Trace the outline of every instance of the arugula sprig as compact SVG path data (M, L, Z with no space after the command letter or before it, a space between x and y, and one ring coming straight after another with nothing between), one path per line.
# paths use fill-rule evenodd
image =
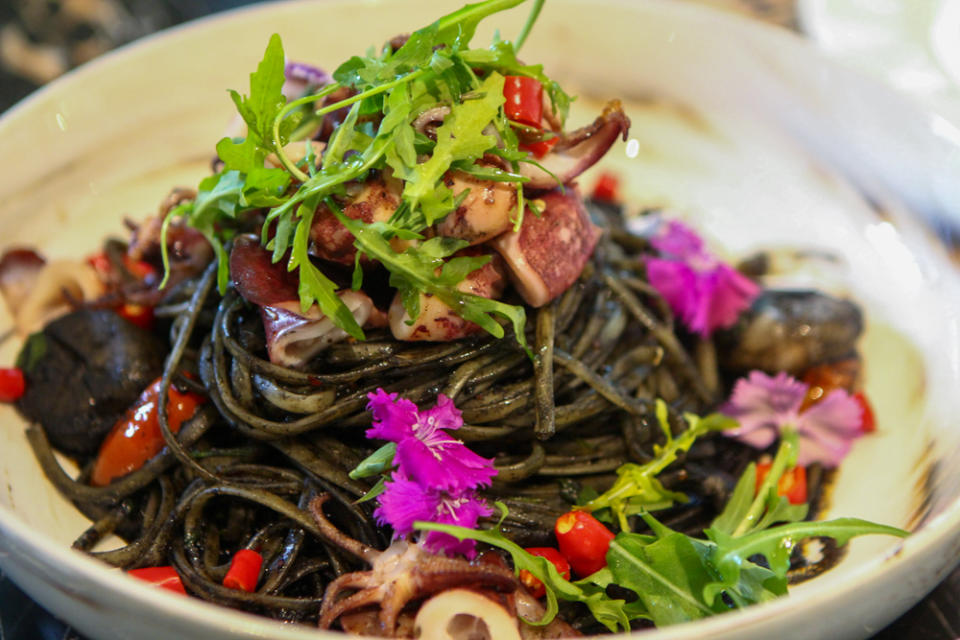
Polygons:
M516 571L526 570L543 582L546 588L547 607L543 617L539 620L523 620L529 624L537 626L547 625L554 619L559 610L558 599L585 604L597 620L615 632L618 626L629 629L626 601L608 597L603 589L592 583L574 583L563 578L552 563L545 558L531 554L501 533L500 527L508 512L504 504L498 502L494 504L501 513L500 523L492 530L476 530L458 526L422 521L414 522L414 529L422 531L437 531L449 534L461 540L472 539L502 550L510 554Z
M585 510L594 511L608 508L624 532L629 530L628 516L637 515L646 511L665 509L677 503L685 503L689 500L685 494L666 489L656 476L676 460L680 453L688 451L697 438L710 432L733 428L737 421L718 412L702 418L691 413L683 415L689 428L674 439L668 420L668 408L663 400L657 399L655 407L656 419L666 439L664 446L654 445L654 459L644 464L625 463L616 470L618 478L610 489L580 507Z
M672 530L647 513L641 514L653 533L652 537L623 531L611 542L607 556L609 575L600 576L599 584L614 582L635 592L644 608L636 610L659 626L697 619L730 610L729 601L735 609L765 601L787 594L787 575L792 551L798 542L809 537L828 537L843 545L856 536L880 534L904 537L909 533L900 529L855 518L843 518L827 521L804 521L808 505L790 505L785 497L777 495L777 485L781 474L796 461L797 439L796 433L784 432L773 466L755 497L756 466L751 463L739 480L732 496L724 510L704 532L706 539L695 538ZM762 556L767 566L756 563L751 559Z
M283 94L285 56L280 38L274 34L257 69L251 74L249 95L229 93L248 129L245 138L222 140L216 145L224 169L200 183L197 199L174 208L164 222L163 235L174 218L181 217L208 237L219 262L218 283L222 292L229 281L227 249L246 212L268 209L261 239L275 263L285 260L287 268L299 275L299 298L304 311L314 304L352 337L363 339L363 332L339 296L337 287L310 258L310 229L317 206L343 194L346 183L364 179L373 170L388 170L404 181L401 204L388 224L346 223L359 251L380 261L391 273L391 280L400 288L407 311L415 311L420 292L436 294L458 314L499 337L505 333L497 317L512 323L517 339L523 346L525 318L522 308L459 292L455 285L471 272L466 267L481 264L477 259L450 258L455 244L427 242L398 254L388 242L392 237L419 238L421 232L454 210L460 201L442 181L450 168L515 184L519 195L515 226L519 228L524 207L519 162L529 160L503 111L503 75L528 75L542 81L558 112L564 114L570 98L536 66L519 64L513 44L497 38L488 51L468 48L481 19L520 4L526 0L489 0L466 6L411 34L402 46L351 58L334 71L334 82L288 104ZM294 163L283 148L291 141L308 135L325 115L346 108L348 114L332 135L318 165L308 152L306 166ZM433 141L414 130L413 123L420 114L439 105L450 110ZM476 167L475 161L489 152L507 160L512 170ZM351 97L323 105L324 100L343 87L351 89ZM536 0L520 39L522 43L544 0ZM274 156L281 167L263 166L266 158Z
M832 537L840 546L861 535L887 535L906 538L908 531L855 518L843 518L827 521L805 521L807 505L793 506L775 491L781 474L796 460L797 434L785 432L771 471L755 497L756 466L751 463L743 473L725 509L704 532L706 539L696 538L671 529L643 510L640 514L653 534L622 531L609 544L606 567L582 580L572 583L561 578L551 563L529 553L502 535L499 529L479 531L453 525L419 522L414 525L417 530L445 532L462 540L471 538L508 552L517 571L528 570L545 584L548 612L537 624L547 624L558 611L557 600L580 602L588 606L595 618L613 632L629 629L631 620L648 619L660 626L695 620L777 598L787 593L791 551L799 541L811 537ZM638 596L631 602L607 595L611 584L631 590ZM507 508L498 503L503 522ZM753 561L762 556L767 566Z

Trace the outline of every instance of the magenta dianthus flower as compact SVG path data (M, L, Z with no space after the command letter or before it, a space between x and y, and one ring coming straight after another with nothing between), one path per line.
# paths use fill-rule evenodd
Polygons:
M490 516L494 510L473 491L450 493L434 488L425 488L421 484L406 477L400 472L395 472L385 484L384 492L379 496L379 505L374 514L379 524L388 524L393 528L395 539L413 533L413 523L417 521L430 521L445 524L454 524L474 529L480 517ZM427 532L423 539L423 546L430 551L464 555L471 559L475 554L475 541L469 540L460 541L448 534L437 532Z
M728 403L720 411L740 421L739 428L724 433L761 450L769 446L778 438L781 429L791 425L799 434L798 465L805 466L817 461L829 468L837 466L850 450L853 440L862 434L862 406L844 390L837 388L801 413L800 409L809 386L783 372L771 377L760 371L751 371L748 377L737 380Z
M368 409L373 415L373 426L366 433L366 437L387 440L397 444L393 460L395 469L378 498L379 507L373 513L381 525L390 524L396 539L411 534L416 521L428 521L474 528L479 518L490 515L494 512L476 492L477 488L488 485L497 473L492 460L481 457L447 432L463 426L462 415L450 399L441 394L434 409L421 410L411 401L379 389L369 395ZM429 532L423 536L423 545L431 551L474 556L475 540L458 541L455 537L439 532Z
M716 257L705 248L702 239L690 229L678 221L671 221L660 225L649 241L660 256L646 258L647 277L650 283L663 297L674 312L690 330L707 338L715 329L733 326L741 312L749 306L760 290L758 285Z
M449 398L440 393L435 408L420 411L412 401L379 389L368 395L369 401L367 408L373 415L373 427L366 432L367 438L377 438L398 443L394 461L410 477L424 486L455 491L489 485L496 472L490 459L483 458L466 447L463 442L451 436L447 431L457 429L463 425L462 415Z

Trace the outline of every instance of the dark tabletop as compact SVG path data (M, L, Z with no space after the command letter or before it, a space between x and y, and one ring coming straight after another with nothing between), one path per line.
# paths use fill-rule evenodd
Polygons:
M0 0L0 113L30 92L73 67L83 63L114 47L160 29L211 13L247 4L250 0L94 0L83 2L67 0ZM927 597L874 638L878 640L949 640L960 638L960 569L957 569ZM0 571L0 640L83 640L81 636L30 599ZM795 26L792 0L692 0L746 14L790 28Z

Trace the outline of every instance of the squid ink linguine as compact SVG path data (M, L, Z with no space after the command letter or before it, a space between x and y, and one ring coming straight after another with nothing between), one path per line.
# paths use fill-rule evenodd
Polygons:
M541 4L515 43L498 39L487 49L468 48L477 22L522 0L493 0L465 7L364 57L353 57L332 73L286 60L276 36L251 79L250 95L232 94L245 125L218 144L214 172L195 189L175 189L155 217L132 225L129 239L110 239L40 306L30 290L56 266L27 249L8 250L0 264L0 287L26 340L17 365L26 383L16 399L32 447L49 480L92 522L73 547L159 585L161 574L189 596L287 621L387 637L430 637L457 612L472 615L491 637L565 637L693 620L784 595L789 582L826 570L853 535L906 533L852 518L815 522L833 469L859 435L871 428L856 342L863 324L856 305L812 291L773 291L719 260L693 231L660 212L646 212L643 234L606 190L584 200L574 180L630 129L629 120L616 100L584 128L565 130L567 94L539 68L516 57ZM564 537L584 516L606 533L595 567ZM815 538L826 552L808 560L803 541ZM77 461L79 475L64 470L55 451ZM661 583L649 583L630 564L643 563Z

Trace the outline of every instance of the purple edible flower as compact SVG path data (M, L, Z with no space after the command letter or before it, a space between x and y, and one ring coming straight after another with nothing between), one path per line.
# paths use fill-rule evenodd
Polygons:
M775 441L784 427L791 426L799 433L798 465L805 466L818 461L829 468L837 466L850 450L853 440L861 435L862 409L858 402L843 389L835 389L818 402L801 412L800 408L806 395L808 386L783 372L771 377L760 371L751 371L748 377L737 380L728 403L720 408L723 413L739 420L740 428L725 433L758 449L764 449Z
M378 498L379 505L374 513L380 525L389 524L393 529L395 538L412 534L414 521L422 520L474 528L479 518L490 515L494 512L474 490L489 485L497 472L492 460L479 456L449 434L463 425L462 415L450 399L441 394L435 407L422 411L408 399L378 389L368 395L369 401L367 408L373 415L373 427L366 432L367 437L391 441L397 444L393 460L396 468ZM439 532L428 532L423 538L424 546L432 551L473 556L475 552L475 540L458 541L455 537Z
M453 494L437 489L424 488L421 484L406 477L397 470L385 484L384 492L379 495L379 506L373 513L380 525L389 524L394 530L395 539L413 533L413 523L417 521L430 521L445 524L454 524L474 529L480 517L489 516L494 512L481 497L472 491ZM460 541L451 535L439 532L427 532L423 539L423 546L430 551L464 555L472 559L475 554L475 540Z
M319 68L309 64L298 62L292 62L288 61L285 65L284 73L287 80L299 81L311 85L323 86L330 83L332 80L331 76L325 71Z
M489 485L496 472L491 460L479 456L449 434L447 430L455 430L463 425L462 415L450 399L440 393L435 408L420 411L412 401L378 390L368 395L369 401L367 408L373 415L373 427L366 432L366 436L395 442L397 447L394 459L398 466L406 471L408 476L423 486L456 492Z
M759 286L716 257L705 248L702 239L690 229L678 221L671 221L661 225L650 239L651 245L660 253L659 257L647 257L646 265L649 282L663 297L674 312L690 330L706 338L716 329L732 326L743 310L747 308L760 291Z

